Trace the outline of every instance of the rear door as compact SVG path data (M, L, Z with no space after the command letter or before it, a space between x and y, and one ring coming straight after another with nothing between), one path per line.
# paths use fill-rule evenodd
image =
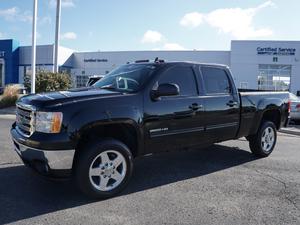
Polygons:
M203 99L199 95L198 83L192 65L178 65L172 66L162 72L151 88L151 89L155 89L159 84L168 83L178 84L181 93L177 96L162 97L157 100L152 100L149 93L146 92L144 98L145 144L147 152L157 152L183 148L199 144L204 138L203 134L204 130L204 124L203 115L204 111L203 104Z
M205 126L207 138L213 142L226 140L234 138L236 136L239 126L239 119L240 113L239 98L235 87L232 79L227 69L223 67L205 66L201 66L200 73L204 88L205 94L204 102L205 110L204 121L205 119Z

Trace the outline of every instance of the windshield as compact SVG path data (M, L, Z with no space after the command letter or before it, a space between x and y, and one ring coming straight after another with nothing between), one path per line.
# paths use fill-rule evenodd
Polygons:
M93 86L97 88L117 90L117 91L134 92L138 90L146 83L157 67L156 65L142 64L141 65L133 64L132 65L128 64L129 65L123 65L112 71L94 84Z

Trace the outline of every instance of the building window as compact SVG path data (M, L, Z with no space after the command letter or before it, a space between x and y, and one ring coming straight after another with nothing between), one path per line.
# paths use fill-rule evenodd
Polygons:
M261 64L259 65L258 84L258 89L261 90L269 90L284 91L288 91L290 87L291 69L291 65L271 65Z
M76 77L76 87L85 87L87 83L88 79L88 76L79 75L77 76Z

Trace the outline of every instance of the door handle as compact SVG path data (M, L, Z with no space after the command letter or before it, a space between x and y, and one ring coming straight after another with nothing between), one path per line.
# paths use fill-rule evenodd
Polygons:
M230 100L227 104L230 108L231 107L238 105L239 104L235 101Z
M190 109L195 111L199 109L203 108L203 105L198 105L197 103L193 103L193 104L189 106Z

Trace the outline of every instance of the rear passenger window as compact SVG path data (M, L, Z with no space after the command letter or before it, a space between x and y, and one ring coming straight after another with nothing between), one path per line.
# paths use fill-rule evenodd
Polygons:
M231 91L231 89L227 74L226 73L223 69L208 67L202 67L201 69L203 77L205 89L207 94L229 94Z
M197 87L195 77L192 68L188 67L187 67L176 66L169 69L163 73L158 82L158 85L165 83L173 83L178 85L180 90L179 96L193 96L197 95Z

